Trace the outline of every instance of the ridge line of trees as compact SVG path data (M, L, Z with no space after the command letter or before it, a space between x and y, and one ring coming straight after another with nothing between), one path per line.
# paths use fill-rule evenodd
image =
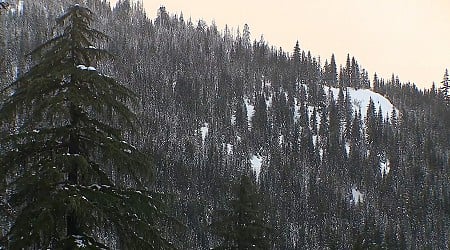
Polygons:
M99 61L95 66L84 62L72 71L86 73L90 67L121 82L135 93L139 103L125 102L126 107L134 109L140 126L122 129L123 139L154 159L154 184L145 188L171 193L172 201L167 204L167 214L178 219L186 228L178 232L165 227L169 222L161 221L161 232L179 249L205 249L227 244L222 235L215 235L210 225L216 218L216 211L231 211L230 201L235 199L230 183L239 183L241 175L248 175L256 184L260 198L258 202L264 211L264 225L271 229L270 249L364 248L428 248L444 249L448 247L449 167L450 115L443 88L439 85L429 90L420 90L413 84L400 82L399 78L382 79L377 76L369 83L367 74L349 54L346 63L338 69L334 56L322 66L320 60L296 45L292 58L281 49L269 46L265 40L250 41L248 24L242 32L220 31L213 25L208 26L202 21L195 23L180 16L171 16L163 7L155 20L147 19L141 3L121 1L112 9L105 1L89 0L87 4L98 16L99 21L92 24L95 29L108 31L111 41L95 44L115 55L115 60ZM0 17L5 24L0 29L5 39L0 45L2 68L0 83L2 87L26 75L37 61L20 56L52 37L52 21L70 1L61 1L45 8L40 1L25 1L22 12L9 11ZM347 87L364 88L369 87L385 96L395 104L394 110L382 110L373 99L365 112L352 109L353 100ZM255 156L261 159L260 175L255 176L250 159ZM104 118L113 117L113 127L123 122L108 111ZM327 86L339 87L339 94L333 97ZM15 92L2 92L2 101ZM118 181L130 184L128 177ZM7 219L0 225L9 225Z

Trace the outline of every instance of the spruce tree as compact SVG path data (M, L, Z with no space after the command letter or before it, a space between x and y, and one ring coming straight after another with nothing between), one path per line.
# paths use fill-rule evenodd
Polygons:
M34 50L31 55L36 64L26 73L4 90L9 96L0 106L0 180L6 180L6 191L1 191L13 216L13 222L8 232L0 241L6 249L76 249L80 248L95 249L115 248L120 249L165 249L172 248L171 244L161 236L156 226L156 220L164 215L162 211L163 200L161 195L147 189L152 177L148 157L123 139L121 128L125 125L132 129L136 117L129 107L137 103L137 96L114 79L99 72L95 67L98 60L110 56L107 52L94 46L93 41L108 39L105 34L89 27L94 20L92 10L75 4L56 20L61 32Z
M450 103L450 83L448 69L446 69L444 74L443 79L441 83L442 83L442 87L440 89L441 93L443 98L446 103Z
M295 74L296 82L300 81L299 80L300 74L301 61L302 59L301 55L301 51L298 40L297 41L294 47L292 59L293 63L293 70Z
M352 68L350 56L348 53L347 56L345 68L343 68L343 77L341 85L343 87L347 87L352 86L351 83L351 76Z
M251 121L252 127L252 131L253 135L255 138L255 142L258 142L262 144L266 142L268 138L269 134L268 119L267 106L264 94L256 96L256 102L254 115Z
M336 65L334 53L333 53L330 60L329 70L328 70L329 84L332 86L336 86L337 84L337 67Z
M211 226L214 233L223 238L223 243L215 249L270 249L270 229L266 224L264 220L264 215L261 209L261 200L256 188L251 179L247 176L243 175L240 180L239 184L235 186L235 197L231 202L231 210L227 211L221 211L221 216L218 221L214 222Z
M361 75L358 62L356 60L353 56L351 61L350 80L350 86L356 88L354 89L359 89L361 86L361 78L360 80Z

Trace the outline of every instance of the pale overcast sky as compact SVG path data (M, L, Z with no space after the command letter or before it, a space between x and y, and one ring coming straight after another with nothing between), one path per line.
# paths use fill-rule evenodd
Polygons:
M209 25L213 19L220 30L227 25L235 30L239 26L241 30L246 22L249 26L253 38L259 40L261 33L270 45L281 47L290 53L298 39L302 49L311 51L314 56L321 56L322 63L334 53L338 64L344 64L347 53L355 57L362 66L368 70L371 76L376 72L383 77L389 79L392 73L398 74L402 82L410 81L422 88L431 86L432 81L440 83L446 67L450 69L450 0L285 0L274 1L254 0L231 0L223 1L201 0L142 0L150 18L155 18L158 9L162 4L171 15L183 12L185 20L191 17L195 25L198 19L204 19Z

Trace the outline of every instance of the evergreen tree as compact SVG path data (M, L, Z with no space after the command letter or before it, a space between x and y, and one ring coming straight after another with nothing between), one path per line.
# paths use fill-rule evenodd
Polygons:
M344 69L343 70L343 77L341 85L343 87L347 87L352 86L351 83L352 70L352 66L350 56L351 55L347 54L346 64Z
M155 24L159 26L167 26L169 23L169 15L166 10L165 6L161 6L158 10L157 14L157 18L155 20Z
M352 57L351 65L350 80L350 86L354 87L355 89L359 89L361 86L361 78L360 80L361 75L358 63L354 57Z
M256 102L254 115L251 121L252 127L252 131L254 138L255 142L258 142L262 144L266 142L269 135L269 128L268 117L266 100L264 95L258 95L256 98Z
M372 99L370 98L367 110L365 123L366 127L366 135L367 135L366 139L367 143L371 146L377 144L378 140L377 134L378 129L377 122L376 118L377 118L375 107L375 106Z
M243 33L242 37L243 43L245 48L249 48L250 44L250 38L251 40L250 35L251 35L250 28L248 25L249 24L244 24Z
M299 80L300 74L301 61L302 59L301 55L301 52L298 40L297 40L295 45L294 48L292 57L293 65L293 69L295 74L296 82L300 81Z
M270 249L270 228L265 224L264 215L261 209L261 198L255 186L248 176L243 175L240 180L239 184L235 186L235 197L231 202L231 211L221 211L220 219L211 225L214 233L223 238L223 243L215 249Z
M327 73L329 84L332 86L336 86L337 84L337 68L335 60L335 58L334 54L332 54L330 62Z
M162 196L146 189L152 177L147 157L133 146L123 140L121 125L132 126L136 117L127 106L137 102L137 96L112 78L99 73L95 67L98 60L110 56L105 50L95 48L93 42L106 39L106 35L90 27L94 19L92 10L75 4L56 20L62 32L36 49L31 54L37 64L5 90L12 94L0 106L0 126L5 129L0 137L0 179L7 181L5 195L13 213L13 222L6 236L1 239L1 244L8 249L36 248L41 249L76 249L84 247L91 249L113 248L130 249L163 249L172 248L170 243L162 237L155 225L157 219L161 216Z
M358 112L354 115L352 123L350 136L349 163L349 173L351 180L353 184L360 185L360 174L361 170L359 169L361 165L363 157L362 137L362 133L361 129L362 123L361 118Z
M376 73L374 73L373 79L373 83L372 87L373 91L378 92L380 88L380 83L378 77Z
M450 83L448 69L446 69L444 74L443 79L441 83L442 83L441 92L443 99L448 103L450 103Z
M243 98L238 98L236 105L235 118L235 124L237 127L239 132L244 133L247 131L248 131L249 126L248 125L248 120L246 107Z

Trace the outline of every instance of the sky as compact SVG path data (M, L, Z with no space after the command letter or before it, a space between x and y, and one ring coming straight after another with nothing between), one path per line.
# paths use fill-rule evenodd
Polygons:
M334 53L338 64L344 64L348 53L356 58L361 66L367 70L372 78L375 72L383 78L390 79L392 74L398 75L402 82L413 82L420 88L429 88L434 80L439 87L446 68L450 68L450 0L284 0L275 1L255 0L228 0L224 1L202 0L141 0L149 17L154 20L159 6L165 6L170 15L183 13L184 19L191 18L195 25L200 18L210 24L213 20L221 31L227 23L229 28L236 30L239 26L241 31L244 24L248 24L253 38L259 40L262 34L269 44L278 47L282 47L284 51L291 52L298 39L302 50L311 51L312 55L321 57L322 64Z

